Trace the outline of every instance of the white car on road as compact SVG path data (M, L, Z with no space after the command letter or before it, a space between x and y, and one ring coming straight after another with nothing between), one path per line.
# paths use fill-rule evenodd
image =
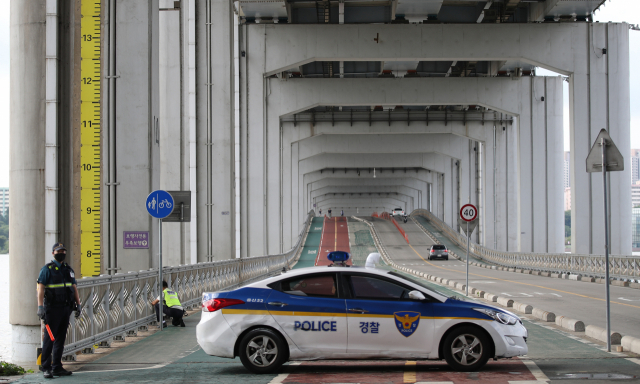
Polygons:
M397 208L392 210L391 215L395 217L396 216L403 216L405 215L405 211L401 208Z
M197 342L208 355L230 358L239 356L245 368L256 373L271 373L290 360L349 359L445 359L452 368L462 371L474 371L483 367L489 358L503 358L525 355L527 351L527 331L518 317L510 312L488 305L447 296L430 288L423 282L395 272L372 268L334 266L301 268L234 290L203 294L203 313L197 328Z

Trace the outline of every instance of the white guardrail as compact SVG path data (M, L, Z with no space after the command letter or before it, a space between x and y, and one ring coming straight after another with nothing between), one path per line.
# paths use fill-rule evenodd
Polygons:
M92 353L95 345L109 345L114 340L123 340L127 336L133 336L150 324L156 322L155 308L150 304L158 295L158 269L151 269L138 272L120 273L80 279L77 283L80 298L83 305L81 316L77 319L72 315L63 354L66 359L73 359L77 351ZM206 291L216 291L232 288L273 274L285 267L289 267L301 248L303 239L315 214L310 210L295 246L286 253L276 255L260 256L163 268L163 278L177 292L183 306L188 308L200 305L202 293Z
M558 254L544 253L528 253L496 251L474 243L470 243L469 251L479 258L491 263L505 267L526 269L559 273L567 273L593 277L604 278L605 272L605 264L604 255L589 255L565 253ZM609 264L611 278L626 280L638 280L640 276L640 256L610 255ZM428 211L423 209L417 209L412 212L410 216L422 216L428 219L431 223L459 246L466 251L466 236L457 232L448 225Z

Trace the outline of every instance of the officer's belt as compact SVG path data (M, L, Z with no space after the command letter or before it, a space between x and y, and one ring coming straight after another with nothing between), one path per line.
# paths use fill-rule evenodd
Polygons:
M55 284L45 285L45 288L58 288L67 287L71 287L74 285L71 283L62 283L60 284Z

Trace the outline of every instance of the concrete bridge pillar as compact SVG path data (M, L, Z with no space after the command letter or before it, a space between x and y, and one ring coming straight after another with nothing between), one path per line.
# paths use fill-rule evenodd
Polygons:
M188 109L188 100L186 92L188 81L188 74L185 70L184 65L188 56L185 49L185 35L180 33L186 30L185 14L189 11L187 2L183 2L180 8L174 8L173 0L161 0L159 15L159 132L159 159L160 189L175 191L190 190L189 160L190 156L189 135L188 122L183 117ZM163 228L163 265L172 266L190 263L190 223L167 223Z
M197 69L196 80L197 104L195 105L197 118L196 138L197 186L197 209L199 213L197 220L197 236L198 240L197 261L225 260L235 256L235 238L234 159L235 155L234 143L234 21L233 2L223 0L197 1L196 6L197 21L196 38L199 47L196 51Z
M46 16L45 0L11 2L10 31L11 52L10 147L10 174L11 204L10 217L11 229L9 234L11 247L9 267L11 278L9 293L9 320L12 325L11 362L32 367L37 348L40 344L40 322L36 315L37 307L35 281L47 257L43 252L45 248L44 203L45 143L45 23Z
M587 173L585 162L589 151L599 131L606 128L625 159L629 155L630 135L629 33L627 24L599 23L591 23L585 27L585 38L583 43L587 49L576 52L576 69L570 77L571 152L572 252L583 254L604 254L604 216L602 175ZM609 193L610 236L611 254L631 254L631 191L629 186L630 170L627 162L624 172L610 172Z

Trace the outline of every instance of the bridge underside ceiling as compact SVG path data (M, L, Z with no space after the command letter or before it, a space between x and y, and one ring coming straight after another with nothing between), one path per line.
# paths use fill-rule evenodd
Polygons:
M537 21L564 21L587 20L596 9L602 4L604 0L565 0L560 2L552 0L534 2L517 0L499 1L473 0L404 0L399 2L390 0L345 0L341 2L336 0L297 0L265 1L239 0L239 12L247 22L256 23L330 24L349 23L507 23Z
M535 75L536 66L527 62L517 60L501 61L450 60L446 61L315 61L296 67L287 70L287 76L295 78L312 78L317 77L330 78L334 77L341 78L368 78L385 77L389 78L404 77L485 77L520 75Z

